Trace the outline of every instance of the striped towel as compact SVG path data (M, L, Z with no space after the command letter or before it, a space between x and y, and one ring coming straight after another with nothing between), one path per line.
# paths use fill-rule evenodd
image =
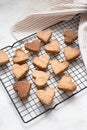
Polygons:
M65 1L57 0L32 0L32 3L33 1L35 6L34 6L28 9L27 10L22 17L12 28L11 32L14 38L18 40L19 40L32 34L36 32L52 25L62 20L68 20L72 18L75 15L79 13L82 13L82 15L80 22L78 35L79 39L79 41L80 47L84 62L87 69L87 13L84 13L87 10L87 0L63 0ZM84 14L83 16L83 12Z
M76 2L73 0L63 0L65 1L57 0L31 0L36 3L33 4L38 5L28 9L27 10L22 17L12 28L12 35L18 40L23 38L38 31L43 29L56 23L59 21L64 20L71 19L75 14L84 12L86 9L87 4L79 2L76 0Z

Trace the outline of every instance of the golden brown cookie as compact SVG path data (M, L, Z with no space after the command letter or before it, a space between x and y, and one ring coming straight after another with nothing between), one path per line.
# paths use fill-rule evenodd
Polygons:
M53 39L55 40L52 40L52 42L47 44L46 46L45 44L45 50L50 53L59 53L60 51L60 45L58 40L57 39Z
M25 49L31 52L35 53L39 53L40 51L41 41L39 40L34 40L34 41L26 43L25 45Z
M35 57L33 60L33 64L37 67L43 70L47 68L48 64L48 63L50 59L49 55L46 54L39 57Z
M70 64L66 61L59 61L55 59L54 58L51 62L51 66L53 70L53 73L54 71L55 75L59 75L68 69L69 65Z
M0 66L7 64L9 61L9 60L8 56L4 50L0 50Z
M80 54L80 50L78 50L78 49L67 46L67 47L64 48L64 54L67 61L70 61L76 59Z
M21 49L17 49L15 52L15 56L13 56L13 62L16 63L20 64L28 60L29 58L27 54Z
M37 70L34 70L32 74L32 75L35 79L35 81L34 81L37 87L39 88L43 88L47 82L50 76L50 74L46 72Z
M63 76L61 80L60 80L58 85L58 89L68 92L72 92L76 90L76 82L75 84L71 76L67 74Z
M38 90L36 91L36 95L40 101L48 106L52 103L55 93L55 89L50 87L46 88L48 89L42 90Z
M18 80L23 79L21 78L25 77L29 70L29 68L27 64L20 65L16 64L15 63L12 67L12 71L15 76Z
M69 45L70 44L72 44L78 37L78 36L73 30L69 29L65 29L64 32L64 38L65 36L64 42Z
M14 83L13 87L16 92L17 92L19 97L20 97L20 99L24 100L25 98L26 100L29 95L31 86L31 83L26 81L19 81L15 83Z
M52 35L52 30L48 29L46 30L42 30L44 31L37 32L36 36L42 41L45 43L47 43L50 39Z

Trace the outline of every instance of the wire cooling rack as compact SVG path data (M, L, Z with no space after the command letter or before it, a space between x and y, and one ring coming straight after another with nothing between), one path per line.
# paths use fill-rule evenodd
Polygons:
M55 76L49 63L47 71L50 73L51 76L48 82L46 87L49 86L53 86L55 89L55 96L53 102L50 107L48 107L40 102L36 96L35 94L37 89L34 83L34 79L32 77L32 71L36 69L37 68L33 66L32 61L35 56L37 56L31 53L30 53L24 49L24 43L30 41L35 40L36 38L36 34L31 35L15 43L11 46L9 46L2 49L5 50L7 52L11 62L6 65L0 67L0 78L4 87L10 98L13 104L20 116L24 123L30 122L32 120L41 115L49 110L53 109L58 105L68 99L74 95L78 93L87 87L87 75L83 61L81 56L75 60L70 63L70 67L69 68L65 73L66 73L70 74L73 78L77 85L77 89L76 91L72 93L68 93L58 90L57 85L62 75L58 77L59 76ZM23 101L21 101L17 94L13 89L13 85L16 81L16 80L11 70L12 64L13 66L12 58L14 54L16 49L19 49L17 48L21 48L29 55L30 59L30 60L26 62L29 65L30 69L29 73L26 76L23 80L31 81L32 85L30 92L30 95L28 99ZM76 33L78 29L79 19L80 21L80 16L76 16L71 20L66 22L66 21L61 22L54 25L48 28L52 29L53 32L51 40L56 38L57 39L60 41L61 52L58 54L54 55L50 54L50 58L52 59L55 58L61 61L61 60L65 60L64 53L63 55L63 50L66 45L64 44L64 40L63 33L64 29L68 28L73 29ZM42 44L40 53L38 55L40 56L46 53L44 49L44 48L43 44ZM78 41L77 39L74 44L72 46L76 48L79 48Z

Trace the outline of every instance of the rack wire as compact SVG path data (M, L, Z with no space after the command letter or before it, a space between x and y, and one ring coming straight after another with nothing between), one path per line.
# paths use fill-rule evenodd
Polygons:
M35 34L32 35L27 37L19 41L18 41L11 46L8 46L2 49L5 50L7 52L10 59L10 62L6 65L0 67L0 78L2 83L12 102L17 111L24 123L27 123L41 115L46 112L50 110L55 108L56 106L73 96L81 91L87 87L87 73L81 56L75 60L70 63L70 67L69 68L65 73L66 73L70 74L73 78L77 85L77 90L74 92L73 93L69 92L65 92L58 90L57 85L62 76L62 75L58 77L59 76L55 76L49 63L47 70L49 72L51 76L47 83L47 86L53 86L55 89L55 96L53 102L50 107L48 107L40 102L36 96L36 94L35 94L37 89L34 83L34 79L32 77L32 71L36 69L37 69L32 63L33 58L37 55L32 54L25 50L24 45L25 42L31 41L37 39ZM30 60L26 62L29 66L30 68L29 72L23 80L26 80L32 83L32 86L30 91L30 95L27 100L21 101L16 92L14 91L13 86L13 85L16 81L16 80L11 70L12 64L13 66L12 58L14 54L16 49L19 49L17 48L21 48L29 55L30 59ZM53 32L51 40L56 38L57 39L59 40L60 44L61 50L60 54L56 54L54 55L50 54L50 58L52 59L55 58L61 61L61 60L65 60L63 50L66 45L64 44L64 40L63 33L64 29L68 28L73 29L76 33L78 30L78 26L80 18L79 14L78 16L75 16L72 20L68 21L63 21L54 25L48 28L52 29ZM38 55L40 56L46 53L44 49L44 45L42 43L40 52ZM70 46L72 46L76 48L79 48L78 41L77 39L74 44Z

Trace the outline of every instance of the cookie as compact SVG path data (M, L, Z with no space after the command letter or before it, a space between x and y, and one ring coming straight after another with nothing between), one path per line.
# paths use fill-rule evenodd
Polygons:
M23 99L27 99L27 97L28 97L30 92L31 84L30 82L23 81L19 81L15 83L14 82L13 89L19 94L17 95L21 98L19 99L25 100Z
M63 76L61 80L60 80L58 85L58 89L62 90L66 92L72 92L76 90L76 82L75 84L71 76L67 74Z
M54 58L51 62L51 66L53 71L55 74L55 75L59 75L68 69L69 65L70 64L66 61L59 61L55 59Z
M65 36L64 42L69 45L70 44L72 44L78 37L78 36L73 30L69 29L65 29L64 32L64 38Z
M32 74L32 75L35 79L35 81L34 81L37 87L39 88L43 88L46 84L50 76L50 74L46 72L37 70L34 70Z
M42 41L46 44L46 42L47 44L50 39L52 35L52 30L48 29L46 30L42 30L44 31L37 32L36 36Z
M48 89L42 90L38 90L36 91L36 95L41 102L48 106L52 103L55 93L55 89L50 87L46 88Z
M25 49L31 52L35 53L39 53L40 51L41 41L39 40L34 40L34 41L26 43L25 45Z
M29 70L29 68L27 64L20 65L18 64L14 64L12 67L12 71L15 76L17 79L18 80L23 79L21 78L25 77Z
M48 63L50 59L49 55L46 54L39 57L35 57L33 60L33 64L37 67L43 70L47 68L48 64Z
M9 61L9 60L8 56L4 50L0 50L0 66L7 64Z
M67 46L67 47L64 48L64 54L67 61L70 61L76 59L80 54L80 50L78 50L78 49Z
M57 39L53 39L55 40L52 40L52 42L47 44L48 45L44 45L46 46L44 47L47 52L52 53L59 53L60 51L60 45L58 40Z
M29 59L28 55L21 49L17 49L15 52L15 56L13 56L13 62L16 63L21 64Z

